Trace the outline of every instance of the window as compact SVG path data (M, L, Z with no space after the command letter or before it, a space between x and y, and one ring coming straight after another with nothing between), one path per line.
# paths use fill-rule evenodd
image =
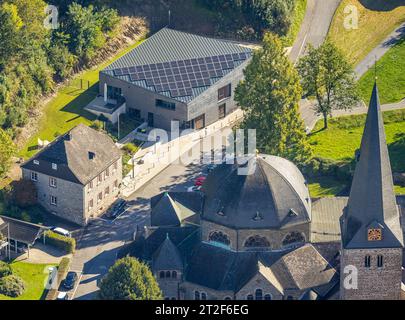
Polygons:
M31 180L34 181L38 181L38 176L36 172L31 172Z
M288 246L294 244L303 243L305 242L305 238L303 234L298 232L292 232L288 234L287 234L284 239L282 243L283 246Z
M226 104L223 104L218 107L219 119L221 119L225 118L226 114Z
M109 168L107 168L105 172L105 176L108 177L109 177L110 173Z
M57 186L57 182L56 178L50 177L49 179L49 183L50 187L56 188Z
M166 278L170 278L171 276L171 272L170 271L166 271Z
M199 291L195 291L194 294L194 300L200 300L200 292Z
M90 192L93 188L93 181L90 181L89 184L88 188Z
M103 178L102 172L100 175L99 173L98 180L98 184L102 182Z
M88 204L88 210L90 211L94 206L94 204L93 199L91 199Z
M202 292L201 295L201 300L207 300L207 296L206 293Z
M50 201L51 205L57 206L57 197L51 195L50 197Z
M113 166L113 170L114 172L117 171L118 167L118 162L115 162Z
M366 268L370 268L371 264L371 258L368 254L366 257L365 255L365 266Z
M383 267L383 257L382 255L378 255L377 258L377 265L379 268Z
M106 187L105 190L105 195L103 196L107 197L108 196L110 192L110 188L108 187Z
M52 168L53 170L57 170L57 164L56 163L52 163Z
M33 162L35 165L39 165L39 161L37 160L33 160Z
M231 96L231 84L229 84L223 87L218 90L218 101L220 101Z
M265 248L270 247L270 244L268 240L264 237L257 235L256 235L248 238L245 243L245 247L248 248Z
M177 279L177 272L176 271L172 271L172 278Z
M216 242L224 244L228 246L230 245L230 240L228 236L222 232L220 231L215 231L211 233L210 233L209 237L209 241Z
M175 110L176 108L176 107L175 103L166 101L160 99L156 99L156 107L162 108L170 110Z
M232 298L228 296L227 296L223 299L226 300L232 300Z
M162 279L165 278L165 272L164 271L160 271L160 276L158 276Z
M122 89L120 88L109 86L107 86L107 97L110 99L118 99L122 94Z
M114 185L113 189L116 190L118 187L118 180L116 180L114 181Z
M103 197L103 193L101 191L98 195L98 202L102 201Z
M252 296L251 294L247 296L247 300L255 300L253 298L253 294Z
M255 292L255 300L263 300L263 291L261 289L257 289Z
M290 300L290 301L295 299L291 296L287 296L286 300Z
M272 300L272 298L270 294L266 294L264 297L264 300Z

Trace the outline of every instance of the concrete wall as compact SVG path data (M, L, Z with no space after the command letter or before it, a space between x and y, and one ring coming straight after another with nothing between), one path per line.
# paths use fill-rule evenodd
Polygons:
M396 300L400 299L401 292L402 266L402 248L396 249L362 249L342 250L341 265L341 272L340 295L342 300ZM349 290L344 288L344 278L345 280L344 268L349 265L356 267L358 271L358 289L353 289ZM371 268L365 268L365 255L371 255ZM383 255L383 268L377 267L377 255Z
M37 172L38 181L34 182L37 188L38 201L47 211L64 219L71 221L80 225L84 225L86 222L84 211L84 199L83 186L79 184L74 183L60 179L57 179L57 187L55 188L51 187L49 181L50 176ZM31 170L29 170L22 168L23 179L31 180ZM51 205L51 196L57 197L57 206Z

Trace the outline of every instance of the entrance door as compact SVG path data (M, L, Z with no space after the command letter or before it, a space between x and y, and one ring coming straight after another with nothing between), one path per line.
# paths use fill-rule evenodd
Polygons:
M154 114L149 112L148 115L148 126L150 127L154 127Z
M204 114L194 119L194 128L197 130L201 129L205 127L205 116Z

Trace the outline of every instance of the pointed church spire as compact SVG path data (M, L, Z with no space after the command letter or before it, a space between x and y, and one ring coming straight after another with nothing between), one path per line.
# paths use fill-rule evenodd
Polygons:
M360 152L355 171L348 203L341 221L342 231L343 248L386 248L403 246L403 237L400 224L399 213L394 192L392 175L379 98L377 83L375 83L372 94L361 144Z

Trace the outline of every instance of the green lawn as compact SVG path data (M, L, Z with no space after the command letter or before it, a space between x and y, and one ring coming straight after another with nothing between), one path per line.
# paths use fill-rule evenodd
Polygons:
M293 45L294 42L300 30L300 28L305 16L307 4L307 0L297 0L296 3L293 14L294 16L292 24L288 33L285 37L282 38L284 45L288 47Z
M344 161L350 161L354 156L355 152L360 146L365 119L366 115L357 115L355 116L341 117L330 120L328 130L321 130L323 126L322 120L318 122L313 132L309 138L314 151L314 156ZM405 109L398 111L394 111L384 112L384 118L386 134L392 169L395 172L405 172ZM340 191L345 187L341 182L329 177L323 178L319 181L309 181L311 194L312 197L334 195ZM399 194L405 194L405 188L396 186L396 192Z
M329 37L345 54L351 63L355 65L365 58L368 53L379 44L398 26L405 21L405 8L403 0L343 0L339 6L333 19L329 32ZM359 21L358 25L358 29L346 29L344 23L348 15L344 10L349 6L354 6L357 8Z
M383 104L387 103L398 102L405 98L405 39L392 48L379 60L377 65L378 75L378 82L380 98ZM375 72L373 67L359 80L359 88L364 101L367 101L371 95L371 93L375 77Z
M44 114L38 125L39 129L38 131L19 152L20 157L29 158L37 152L37 143L38 139L52 141L59 135L64 133L81 123L89 125L96 117L83 109L98 93L98 89L99 71L131 50L143 41L140 41L123 50L112 59L90 70L84 72L76 76L71 82L76 85L68 85L60 88L54 98L46 104L43 110ZM80 80L89 81L90 85L90 89L84 91L76 87Z
M309 179L308 183L311 198L326 197L331 197L335 196L347 186L345 184L337 180L333 177L328 177L320 177Z
M13 273L19 276L24 280L26 288L25 292L20 296L16 298L11 298L0 294L0 300L40 300L45 292L44 283L48 277L47 268L53 265L41 264L31 264L23 262L14 262L10 265L12 266Z

